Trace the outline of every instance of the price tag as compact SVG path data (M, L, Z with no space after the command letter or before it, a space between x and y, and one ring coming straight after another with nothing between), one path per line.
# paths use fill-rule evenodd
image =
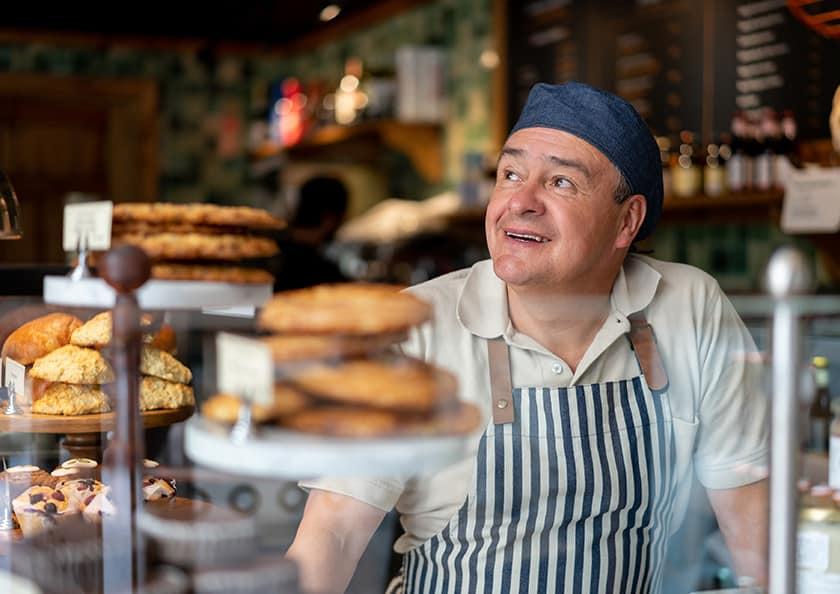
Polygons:
M791 173L786 185L780 225L785 233L832 233L840 230L840 169L813 169L815 170L795 171Z
M89 250L107 250L110 246L113 202L109 201L97 201L65 205L64 209L63 232L63 251L73 251L78 249L81 239Z
M24 365L6 356L5 365L4 387L9 387L13 382L15 389L15 394L25 398L25 378L26 370Z
M269 405L273 404L273 386L274 382L271 352L266 345L259 341L228 333L219 333L216 340L217 354L217 382L219 391L237 395L258 404Z

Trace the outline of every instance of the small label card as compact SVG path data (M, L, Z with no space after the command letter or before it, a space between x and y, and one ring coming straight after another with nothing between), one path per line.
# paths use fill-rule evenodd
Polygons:
M82 243L90 250L106 250L110 248L112 213L113 205L112 201L97 201L65 205L64 209L63 232L63 251L76 251Z
M808 169L791 173L786 185L780 225L782 230L787 233L833 233L840 230L840 167L831 169Z
M7 387L14 383L15 394L24 398L25 398L25 379L26 370L24 365L6 356L5 365L5 369L4 386Z
M218 390L242 397L258 404L269 405L273 403L273 394L274 376L271 352L267 346L260 341L228 333L217 333L216 346L217 376Z

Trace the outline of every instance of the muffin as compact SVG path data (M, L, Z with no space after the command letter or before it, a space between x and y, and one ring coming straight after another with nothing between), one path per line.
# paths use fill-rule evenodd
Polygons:
M32 486L15 498L12 502L13 509L24 536L30 538L52 529L60 523L71 517L75 517L79 512L79 506L63 493L49 487L41 486Z
M143 478L143 493L144 501L155 501L165 499L170 499L174 497L176 490L174 485L165 479L151 476L148 476Z
M12 499L17 497L32 486L50 486L56 483L48 473L36 466L30 465L23 465L10 467L0 474L0 492L4 491L6 486L1 483L7 482L9 486L9 494Z

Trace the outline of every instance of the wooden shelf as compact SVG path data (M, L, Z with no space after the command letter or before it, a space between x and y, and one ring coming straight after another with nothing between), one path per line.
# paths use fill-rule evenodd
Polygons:
M346 162L360 161L365 162L376 161L379 157L383 146L396 150L405 154L422 177L431 182L439 182L443 180L442 135L441 126L436 124L408 123L391 120L376 120L349 126L332 125L316 128L299 143L287 149L289 158L295 160L310 159Z
M681 222L711 223L730 222L777 222L781 212L783 193L779 191L771 192L747 192L713 197L704 195L687 198L679 198L669 197L665 200L662 217L662 224Z

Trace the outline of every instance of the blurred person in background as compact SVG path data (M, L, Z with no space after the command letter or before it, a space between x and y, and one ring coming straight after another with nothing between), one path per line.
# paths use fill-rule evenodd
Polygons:
M324 283L344 282L348 280L336 263L325 255L325 251L334 239L337 231L345 219L348 206L348 191L344 184L336 177L319 176L308 179L300 188L297 205L288 227L278 238L280 252L270 265L275 278L274 292L302 288Z
M300 483L311 492L289 557L298 562L304 588L314 592L343 592L371 535L391 508L398 510L404 532L393 548L405 558L391 591L409 593L660 593L669 540L684 518L694 474L705 488L739 576L766 584L768 504L768 401L763 392L755 342L714 279L698 269L633 253L633 244L653 233L662 211L663 193L660 152L645 122L630 104L614 95L580 83L540 84L534 87L499 157L495 187L486 211L485 230L490 259L408 289L434 305L434 319L412 333L402 350L452 371L458 376L461 398L481 405L489 421L464 460L430 475L416 476L407 467L401 475L366 478L327 477Z

